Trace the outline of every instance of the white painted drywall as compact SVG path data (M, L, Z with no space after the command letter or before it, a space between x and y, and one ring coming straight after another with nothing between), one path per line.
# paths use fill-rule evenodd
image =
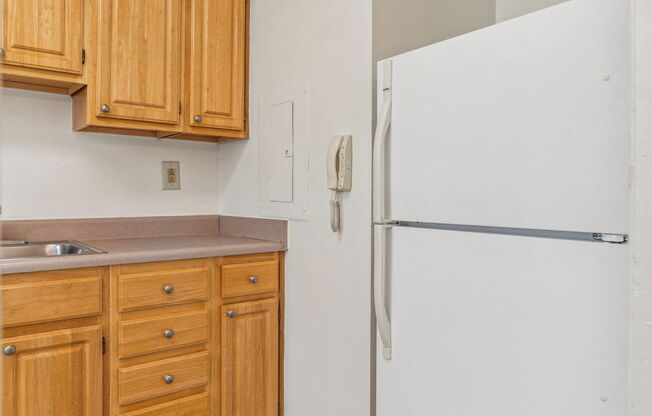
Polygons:
M520 16L561 3L569 0L496 0L495 8L496 12L495 14L496 22L500 22Z
M66 96L4 88L0 97L0 131L1 151L0 158L3 219L68 218L208 214L216 214L218 202L218 144L154 139L142 137L73 132L71 125L71 98ZM165 160L181 161L181 191L162 191L161 164Z
M371 145L371 0L251 0L251 102L261 93L289 86L306 86L309 92L310 187L308 217L306 221L290 221L289 226L289 248L286 267L286 287L285 416L364 416L369 414L370 398L370 351ZM258 132L256 108L252 105L252 137L249 141L225 143L220 147L220 214L259 216L258 186ZM334 235L329 228L329 192L326 186L326 153L331 137L338 134L353 134L353 191L342 195L342 232ZM295 152L294 158L306 157Z
M648 416L652 414L652 3L648 0L633 0L633 14L632 18L634 39L634 90L633 147L633 175L632 222L630 280L630 381L629 416Z
M453 37L494 24L496 0L393 0L373 0L373 50L374 62Z

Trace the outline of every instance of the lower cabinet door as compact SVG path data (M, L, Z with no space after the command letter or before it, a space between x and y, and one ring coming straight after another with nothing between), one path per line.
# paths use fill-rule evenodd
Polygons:
M5 339L2 340L3 356L3 416L65 415L70 416L101 416L101 398L102 332L100 326L87 327L54 331Z
M222 416L276 416L278 412L278 366L279 362L278 337L278 301L274 299L263 300L222 306L222 315Z

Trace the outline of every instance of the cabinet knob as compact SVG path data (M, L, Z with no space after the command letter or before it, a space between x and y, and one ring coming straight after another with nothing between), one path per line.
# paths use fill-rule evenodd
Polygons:
M250 276L249 277L249 281L254 284L256 284L258 281L258 276L254 275Z
M100 108L102 112L107 113L110 111L110 106L106 104L103 104Z
M0 57L4 57L5 55L5 50L4 48L0 48Z
M194 116L194 121L199 123L202 122L202 118L203 119L201 115L198 115Z
M3 351L4 355L9 356L13 355L16 351L16 347L13 345L8 345L4 347Z
M230 309L226 311L226 315L230 318L233 318L237 316L237 314L235 310Z
M165 375L164 376L164 380L166 384L172 384L174 381L174 376L172 375L167 374Z
M166 294L171 294L173 293L175 289L173 285L165 285L163 289Z
M163 336L168 339L172 338L173 337L175 333L173 329L168 329L163 332Z

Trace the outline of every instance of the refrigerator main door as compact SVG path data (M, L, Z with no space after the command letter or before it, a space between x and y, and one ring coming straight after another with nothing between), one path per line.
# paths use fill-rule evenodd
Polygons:
M630 69L628 2L620 0L573 0L550 8L392 58L393 72L393 102L390 139L388 144L389 216L395 220L589 232L627 233L630 99Z
M395 227L390 233L390 318L392 322L393 360L385 361L379 350L377 361L377 416L623 416L626 410L627 354L627 247L623 245Z

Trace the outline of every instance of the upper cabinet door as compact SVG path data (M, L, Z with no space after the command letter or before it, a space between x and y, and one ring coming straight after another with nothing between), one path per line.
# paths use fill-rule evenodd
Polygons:
M190 126L235 130L244 130L246 65L246 0L195 0L192 4L190 58L190 110L186 112Z
M101 0L98 52L98 90L97 117L105 117L177 124L179 119L181 38L180 34L181 0Z
M2 47L4 51L3 63L8 64L74 74L81 74L82 70L83 16L83 5L82 0L4 0L4 29Z
M102 331L98 325L84 328L69 329L3 339L2 343L3 353L3 416L49 415L84 416L101 416L101 401L102 397L101 372L102 359L101 344Z

